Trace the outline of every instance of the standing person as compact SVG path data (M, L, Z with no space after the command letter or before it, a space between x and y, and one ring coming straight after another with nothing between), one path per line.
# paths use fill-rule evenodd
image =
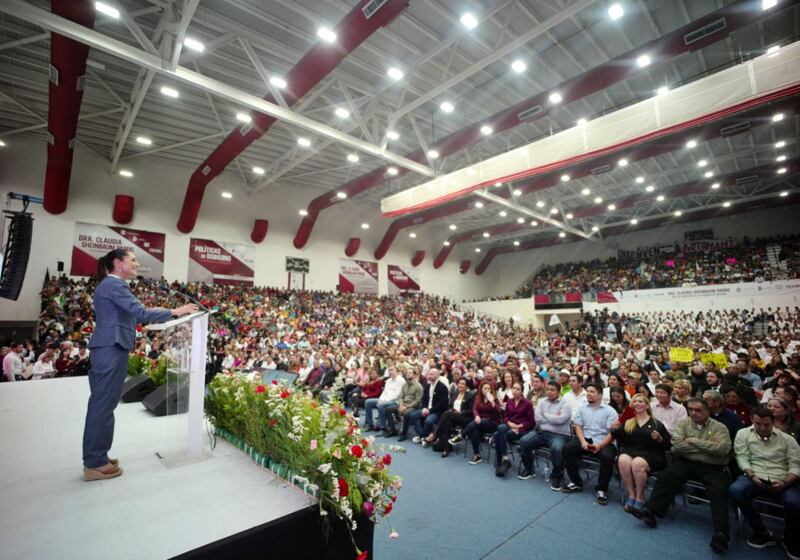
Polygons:
M23 370L23 362L20 354L23 352L23 344L15 341L10 344L8 352L3 359L3 371L6 381L13 382L22 378Z
M136 278L139 264L132 251L123 248L113 250L98 260L98 276L100 280L94 294L94 309L96 325L89 346L91 350L89 380L91 393L88 403L83 440L84 481L90 481L111 478L121 475L122 471L117 460L107 457L113 441L114 427L114 410L120 399L123 385L127 374L128 355L134 346L135 328L138 323L165 321L173 317L198 311L196 305L188 304L172 310L161 308L146 308L132 293L126 281Z

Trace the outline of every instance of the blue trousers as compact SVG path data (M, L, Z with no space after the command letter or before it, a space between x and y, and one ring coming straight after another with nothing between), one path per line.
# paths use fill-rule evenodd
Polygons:
M520 439L521 458L522 462L529 471L533 471L533 452L537 449L544 446L549 447L551 454L551 459L553 467L552 476L553 480L561 480L563 476L563 449L565 444L570 440L571 436L544 431L531 431Z
M495 462L496 466L500 466L503 457L507 454L508 448L508 444L516 441L522 437L521 435L512 431L512 430L507 424L503 423L498 426L493 436L496 453L496 458Z
M386 428L386 409L391 406L396 406L398 402L393 400L389 401L381 401L377 398L371 398L366 400L365 405L365 426L369 428L374 428L373 416L373 412L376 408L378 412L378 426L381 430Z
M740 508L748 523L756 534L763 534L767 531L760 514L753 506L753 499L759 496L766 496L782 501L784 506L784 513L785 525L784 540L796 546L800 544L800 490L797 484L787 488L781 493L763 491L744 475L740 475L729 488L729 494L734 504Z
M427 417L424 417L424 425L423 422L422 409L418 409L411 412L408 417L410 424L414 429L417 436L423 438L430 434L438 421L439 417L438 413L429 413Z
M127 375L128 359L128 350L116 345L111 347L92 348L90 359L91 366L88 377L91 391L86 414L83 442L83 465L88 468L97 468L108 464L108 454L113 442L115 418L114 411L121 397L123 386Z

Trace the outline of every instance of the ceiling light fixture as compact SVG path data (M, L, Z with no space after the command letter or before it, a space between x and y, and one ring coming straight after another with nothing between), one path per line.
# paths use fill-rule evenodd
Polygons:
M586 118L579 118L576 122L577 126L584 127L588 122Z
M493 128L487 125L483 125L480 129L480 132L485 136L491 135L493 132Z
M226 191L222 191L224 192L221 192L221 197L227 199L232 199L233 197L232 193Z
M647 191L645 192L653 192L655 189L654 185L648 185L645 190Z
M658 96L664 96L669 93L669 88L666 86L662 86L658 88L656 92Z
M771 57L778 53L780 50L780 45L773 45L767 49L766 54Z
M394 176L398 175L399 171L398 168L391 166L387 168L387 173L392 176Z
M400 137L399 133L393 130L387 130L386 135L388 139L393 141L397 141Z
M447 101L441 103L440 108L443 112L447 113L451 113L455 110L453 109L455 108L453 104Z
M297 213L302 216L307 216L308 212L306 211L308 210L302 209Z
M439 154L440 155L438 151L433 149L429 149L427 153L427 157L430 159L435 159L439 158Z
M478 19L470 12L468 12L463 14L460 18L460 22L469 30L474 29L478 24Z
M782 197L787 197L789 193L787 192L789 191L782 191L779 196Z
M163 86L160 88L160 92L164 95L168 97L174 98L178 98L179 97L179 93L176 89L169 86Z
M446 239L443 243L444 246L450 246L450 242L447 240Z
M271 85L279 89L285 89L288 85L286 81L282 78L278 76L272 76L269 81Z
M265 170L261 167L256 166L252 168L253 173L257 174L258 175L263 175L265 172Z
M478 201L479 202L475 202L474 206L479 209L483 208L484 206L484 204L482 202Z
M332 43L336 41L337 37L336 33L328 27L320 27L317 31L317 36L325 42Z
M490 236L489 232L483 232L482 236L485 238L489 238Z
M235 116L238 121L245 123L250 123L252 120L251 116L248 114L240 112L237 112Z
M563 174L561 177L561 181L564 182L566 182L570 180L570 176L567 174Z
M524 72L527 68L527 66L525 62L519 59L512 61L511 68L514 72L519 74Z
M635 182L638 184L640 184L644 183L645 179L643 176L639 176L635 178Z
M787 168L786 167L782 167L777 170L778 175L779 174L784 174L787 172Z
M565 216L565 218L569 220L573 219L574 216L573 213L567 213Z
M782 140L777 142L776 141L775 147L776 149L780 149L786 146L786 142Z
M149 138L142 136L137 136L135 141L139 144L148 146L152 144L152 140Z
M554 104L557 104L561 102L563 98L561 94L557 92L554 92L549 95L549 101Z
M346 199L348 197L347 193L342 191L338 191L336 197L343 200Z
M692 149L696 147L697 145L697 141L695 140L690 140L686 143L686 147L689 149Z
M404 73L398 68L394 67L390 67L387 71L387 75L392 79L396 81L403 79L404 75Z
M537 226L538 226L538 222L536 220L532 220L529 224L529 225L534 227Z
M297 141L298 145L302 147L307 148L311 146L311 141L308 139L304 137L300 137Z
M591 194L591 190L588 188L584 188L581 192L582 195L587 196Z
M502 210L499 212L499 216L502 217L507 217L507 212L506 210Z
M342 107L337 107L334 112L337 117L342 118L349 118L350 116L350 112L346 109Z
M713 171L709 171L711 170L704 172L704 176L705 178L709 178L713 177L714 174Z
M762 0L762 10L767 10L776 6L778 2L778 0Z
M542 200L536 202L536 206L539 208L543 208L545 205L545 204Z
M674 212L674 216L679 217L683 214L681 210L678 210Z
M592 226L591 230L594 232L598 232L600 228L599 227L595 225L596 226Z
M354 153L349 153L351 154L347 154L346 158L349 162L353 163L357 163L360 159L358 155Z
M629 162L628 161L626 158L623 158L618 161L618 165L619 167L623 167L627 166Z
M665 196L664 195L660 195L655 199L659 202L663 202L665 200Z
M784 117L783 113L778 113L772 116L772 122L777 122L782 121Z
M498 181L494 183L494 187L500 187L504 184L503 183Z
M566 233L562 231L562 232L559 233L559 237L561 238L565 238L566 237Z
M651 64L651 58L648 54L643 54L636 59L637 65L640 67L645 67Z
M122 169L124 170L122 170L119 171L119 175L126 178L131 178L133 177L133 173L131 171Z
M457 226L455 224L451 224L450 226L449 224L449 229L453 231L457 229Z
M409 237L413 239L417 237L417 234L414 232L410 232L409 235Z
M727 201L723 203L723 207L727 208L731 206L731 202Z
M595 198L594 201L596 204L601 204L603 202L603 198L598 196L598 197Z
M616 21L624 15L624 9L619 3L615 3L608 8L608 12L609 16L612 21Z
M478 253L482 252L481 251L481 249L479 248L475 248L475 252Z
M783 155L779 155L776 159L777 162L782 162L786 160L786 155L781 154Z
M617 210L616 209L616 205L612 203L607 206L607 207L609 211Z
M183 45L187 48L196 52L203 52L205 49L205 45L198 40L187 36L184 40Z
M0 147L5 147L7 144L2 140L0 140Z
M513 242L514 246L520 246L520 242L517 240L516 240Z
M708 161L704 159L702 159L698 161L697 165L702 168L708 165Z
M556 208L551 208L550 210L550 214L553 215L555 215L559 213L559 210Z
M523 194L521 190L520 189L516 189L513 191L513 195L518 197L522 195Z
M716 190L720 188L720 184L719 182L715 182L709 187L713 190Z
M366 230L370 228L370 225L367 223L362 223L361 226L362 229Z
M630 224L633 225L639 224L638 223L638 219L634 218L630 220Z
M101 2L95 2L95 8L97 11L114 19L120 19L120 14L119 10L105 3Z

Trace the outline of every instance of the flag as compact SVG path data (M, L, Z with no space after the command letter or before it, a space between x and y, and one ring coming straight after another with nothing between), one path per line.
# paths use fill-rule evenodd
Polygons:
M549 326L555 326L561 324L561 322L557 314L553 314L550 319L548 327Z

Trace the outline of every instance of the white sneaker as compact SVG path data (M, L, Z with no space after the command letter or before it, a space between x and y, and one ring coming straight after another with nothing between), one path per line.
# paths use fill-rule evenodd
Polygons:
M416 444L422 443L420 442L422 441L421 438L419 436L415 436L412 438L412 442Z

